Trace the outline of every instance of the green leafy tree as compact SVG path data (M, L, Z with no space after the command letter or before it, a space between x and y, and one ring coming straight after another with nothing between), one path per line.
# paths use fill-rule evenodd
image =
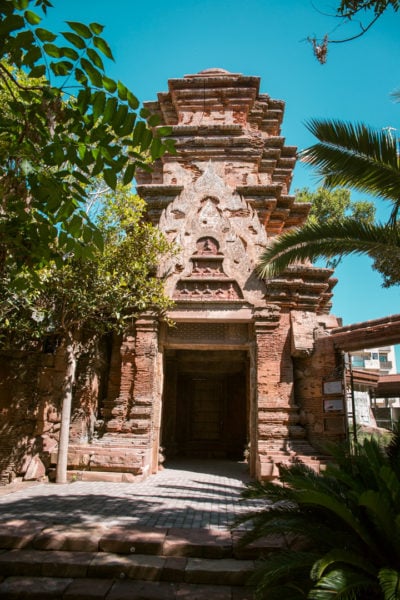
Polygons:
M149 169L149 162L172 148L170 141L163 141L167 128L154 129L160 119L140 109L138 98L120 81L115 81L107 75L104 61L113 60L112 50L102 36L103 26L95 22L88 24L72 21L67 22L65 31L57 34L43 26L46 11L52 4L47 0L0 0L0 96L2 107L0 118L0 277L7 264L13 268L15 286L24 287L25 267L30 274L50 260L61 266L63 254L73 251L75 256L85 257L103 242L101 234L84 209L92 177L101 177L111 189L115 189L120 178L125 185L131 182L137 167Z
M104 249L85 258L72 253L64 258L63 266L51 262L38 272L40 287L36 284L10 294L7 278L3 278L3 304L0 316L0 328L3 333L3 346L7 344L23 347L50 334L59 336L65 348L67 365L64 381L57 475L57 482L66 482L67 453L73 388L75 381L77 361L82 350L82 333L98 336L112 330L124 330L142 311L151 310L162 314L170 305L170 300L163 294L163 280L155 275L159 257L173 250L158 229L143 221L144 202L130 192L129 188L118 186L116 192L106 194L105 203L98 217L98 228L104 240Z
M375 215L375 207L373 203L368 201L352 201L350 191L344 188L336 188L332 190L322 187L320 187L313 192L307 188L303 188L295 192L297 201L311 203L311 209L306 222L308 224L317 225L320 223L342 223L347 217L351 217L356 220L368 224L373 223ZM326 267L332 268L336 268L341 258L330 259L326 263Z
M304 227L291 230L273 239L260 258L259 269L260 275L264 277L272 277L293 263L325 257L329 258L354 254L362 254L370 256L375 261L375 267L379 270L384 267L382 273L389 285L399 284L399 273L396 259L380 262L384 256L400 257L400 233L398 225L398 213L400 206L400 161L396 139L387 131L375 131L363 125L354 125L338 121L312 120L308 127L320 142L300 153L302 159L312 166L316 167L325 187L346 186L382 199L387 201L391 207L391 213L387 222L362 222L356 215L348 217L339 222L328 222L308 223Z
M251 527L243 539L244 544L265 536L277 534L289 540L289 548L269 555L261 564L254 577L257 587L256 598L295 600L326 600L334 598L342 600L400 600L400 436L398 428L386 450L374 438L356 446L355 453L351 453L343 446L330 447L334 462L318 474L302 463L280 468L280 482L249 483L243 497L265 500L265 508L245 515L239 522L250 522Z

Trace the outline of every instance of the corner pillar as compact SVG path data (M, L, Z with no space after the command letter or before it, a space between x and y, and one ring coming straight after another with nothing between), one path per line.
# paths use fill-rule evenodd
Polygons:
M286 452L292 427L296 425L299 418L297 409L293 401L293 365L291 357L290 334L290 316L286 313L280 313L280 308L275 305L268 306L254 312L254 327L256 343L257 399L257 447L256 474L258 479L268 479L278 475L277 463L282 461L282 456Z

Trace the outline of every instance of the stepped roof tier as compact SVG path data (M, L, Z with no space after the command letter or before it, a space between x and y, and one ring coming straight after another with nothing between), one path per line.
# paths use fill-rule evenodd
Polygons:
M285 103L260 92L260 78L214 68L168 81L168 92L159 93L157 101L144 103L150 113L161 115L161 126L171 126L171 137L176 143L176 154L167 154L157 161L152 172L139 172L137 176L137 192L147 201L149 220L161 227L171 240L180 242L186 234L177 227L177 222L186 220L193 204L201 202L199 187L204 196L206 179L210 196L215 197L214 206L228 218L237 235L241 235L252 260L253 270L261 251L271 237L303 224L311 208L310 204L296 201L290 190L297 149L286 144L281 132ZM336 282L331 276L332 270L301 265L290 268L283 276L268 283L265 298L282 306L297 307L319 313L329 312L332 289ZM225 196L225 201L218 205L220 196ZM221 221L218 226L229 227ZM192 255L186 254L186 263Z

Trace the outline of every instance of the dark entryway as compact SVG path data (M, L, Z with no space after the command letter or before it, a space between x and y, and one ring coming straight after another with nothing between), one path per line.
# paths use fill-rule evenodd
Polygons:
M199 351L178 350L167 352L166 359L164 404L162 430L162 444L167 457L176 456L207 458L228 458L238 460L243 459L247 438L247 413L247 354L242 351Z

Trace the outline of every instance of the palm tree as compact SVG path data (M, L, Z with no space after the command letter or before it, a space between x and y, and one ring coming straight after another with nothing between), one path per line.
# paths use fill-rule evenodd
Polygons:
M337 445L330 448L335 463L329 464L325 470L318 474L303 464L294 464L280 469L280 482L249 483L243 497L265 500L265 508L239 518L237 523L250 522L251 527L241 542L245 544L267 535L283 534L289 542L287 549L268 555L261 563L255 574L256 598L295 600L307 598L314 600L400 600L400 435L398 427L388 447L384 449L377 439L365 440L351 454L347 447Z
M260 275L264 277L273 277L293 263L325 257L342 256L353 254L366 254L377 261L377 268L386 276L399 283L397 261L389 260L379 261L381 256L400 257L400 234L398 224L398 213L400 209L400 162L397 141L390 131L384 130L377 132L361 124L355 125L335 120L311 120L307 128L318 138L318 143L303 151L300 155L303 161L315 167L326 187L346 186L389 201L391 205L391 215L386 223L363 224L350 216L339 224L331 223L308 224L301 228L291 230L273 239L261 256L258 268Z

